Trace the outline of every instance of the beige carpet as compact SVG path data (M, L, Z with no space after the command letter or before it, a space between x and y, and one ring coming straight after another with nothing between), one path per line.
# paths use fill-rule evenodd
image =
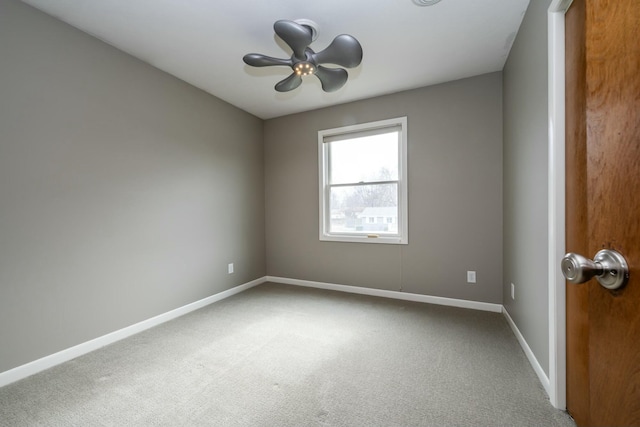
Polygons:
M499 314L274 284L265 284L95 352L0 389L0 425L5 426L575 426L568 415L552 407L503 316Z

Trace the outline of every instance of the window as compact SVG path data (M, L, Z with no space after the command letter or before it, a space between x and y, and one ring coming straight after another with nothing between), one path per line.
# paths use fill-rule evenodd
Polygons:
M406 155L407 135L407 118L398 118L327 130L318 131L319 172L320 240L333 241L374 243L406 244L408 240L407 189L407 159Z

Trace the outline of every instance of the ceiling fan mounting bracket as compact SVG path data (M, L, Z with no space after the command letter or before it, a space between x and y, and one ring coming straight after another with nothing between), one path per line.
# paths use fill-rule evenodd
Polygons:
M318 24L315 22L311 20L307 19L297 19L292 21L310 29L311 33L311 40L312 42L316 40L318 36Z

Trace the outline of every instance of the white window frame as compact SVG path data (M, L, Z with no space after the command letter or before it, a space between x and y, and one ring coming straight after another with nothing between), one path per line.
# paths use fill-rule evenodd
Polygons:
M407 116L390 119L318 131L319 194L319 240L324 241L365 243L390 244L408 244L408 195L407 164ZM329 164L327 144L325 144L325 138L348 134L359 134L399 126L401 130L399 138L398 155L399 163L398 168L398 235L391 235L364 233L330 233L329 182Z

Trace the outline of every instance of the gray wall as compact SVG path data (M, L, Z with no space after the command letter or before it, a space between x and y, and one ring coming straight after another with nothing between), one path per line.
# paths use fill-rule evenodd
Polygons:
M265 121L265 143L267 274L274 276L342 284L496 303L502 303L502 73L493 73L467 79ZM408 115L409 245L394 245L321 242L318 237L318 171L317 130ZM478 283L473 285L466 283L466 270L476 270Z
M504 284L504 305L534 353L538 361L548 375L549 350L548 339L548 283L547 276L548 236L547 200L548 170L547 20L547 10L552 0L532 0L530 4L504 69ZM511 300L510 283L515 284L515 300Z
M265 265L262 121L15 0L0 0L0 372L184 305L265 275ZM227 275L227 262L235 262L236 274Z

